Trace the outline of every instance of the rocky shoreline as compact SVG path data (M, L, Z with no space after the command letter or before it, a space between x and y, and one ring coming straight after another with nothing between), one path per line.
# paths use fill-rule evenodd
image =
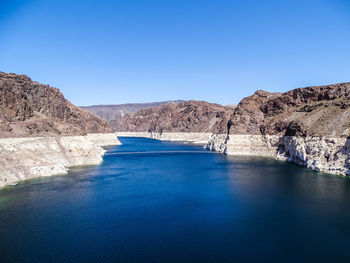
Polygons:
M192 133L170 132L162 132L164 133L156 132L118 132L116 133L118 137L139 137L150 138L160 140L169 141L190 142L190 143L206 145L212 135L212 133Z
M106 151L101 146L120 144L113 130L105 120L89 112L74 105L66 99L60 91L56 88L33 81L28 76L9 73L0 72L0 187L14 184L21 180L67 173L70 167L84 165L96 165L102 162L102 157Z
M291 136L265 135L231 135L213 134L210 138L206 147L208 149L221 152L230 155L240 155L261 156L272 157L276 159L289 161L316 171L320 171L332 174L346 175L350 175L350 139L341 137L313 137Z
M171 103L156 107L146 108L125 116L114 123L113 128L103 119L70 103L58 89L31 80L28 76L0 72L0 157L0 187L25 179L66 173L70 166L99 164L105 151L100 146L119 143L116 136L132 136L152 138L161 140L189 142L204 145L207 149L231 155L265 156L296 163L317 171L322 171L333 174L350 175L350 144L348 140L350 132L349 124L350 110L350 83L342 83L330 85L299 88L283 93L274 93L258 90L252 95L243 99L237 106L224 106L203 101L185 101L178 104Z
M109 133L99 134L88 134L84 136L64 136L42 137L0 138L0 187L13 184L19 181L39 177L49 176L68 173L69 167L85 165L98 165L103 161L102 157L106 151L101 147L111 145L117 145L121 144L114 133Z
M241 100L237 106L229 108L210 104L189 101L176 107L163 107L144 110L123 118L119 122L118 131L138 132L149 131L148 137L164 139L175 139L179 141L205 141L205 138L197 139L201 132L211 133L206 143L206 148L215 151L231 155L242 155L265 156L288 161L319 171L335 174L350 175L350 128L349 124L350 112L350 83L340 83L328 85L299 88L282 93L277 93L258 90L252 95ZM189 140L187 133L197 132L197 135L191 135Z
M235 135L219 134L197 133L167 133L145 132L118 132L117 135L121 137L144 137L162 140L177 141L182 141L201 144L209 150L223 153L229 155L235 155L258 156L269 157L281 160L289 161L316 171L320 171L332 174L343 175L350 175L350 139L345 138L323 137L308 137L290 136L268 135Z

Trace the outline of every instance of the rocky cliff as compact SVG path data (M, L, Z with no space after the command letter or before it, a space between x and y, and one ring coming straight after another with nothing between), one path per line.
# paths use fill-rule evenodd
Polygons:
M85 135L89 133L111 133L113 130L106 121L85 110L75 106L65 99L61 92L58 89L33 81L25 75L7 74L0 71L0 137L15 137L38 136L50 136L63 135L67 136L78 135Z
M332 85L301 88L296 89L283 93L270 93L262 91L258 91L253 95L242 100L236 108L230 119L230 134L278 135L319 137L322 136L345 137L350 136L350 83L341 83Z
M233 112L233 107L225 107L218 104L210 103L202 101L186 101L179 104L168 104L158 107L147 108L126 116L119 120L111 123L115 130L119 132L156 132L160 133L167 132L171 132L176 133L180 132L185 133L227 133L228 129L227 124L230 117Z
M348 138L350 134L350 82L331 85L300 88L284 93L270 93L263 91L257 91L253 95L242 100L237 106L228 123L229 129L228 134L213 134L208 141L207 148L213 150L233 155L252 155L267 156L290 161L314 170L337 174L350 175L350 150Z
M115 145L119 143L114 133L90 134L83 136L66 136L44 137L5 138L0 138L0 187L16 183L17 181L39 177L50 176L60 174L65 174L69 171L69 167L87 165L96 165L102 163L102 157L106 151L100 146Z
M260 90L256 91L253 95L243 99L235 108L229 108L214 104L210 104L203 102L193 102L183 103L176 106L169 106L147 109L125 117L115 124L118 130L139 133L119 133L123 136L142 136L165 140L179 140L202 143L208 138L206 147L211 150L231 155L245 155L266 156L288 161L305 166L311 169L336 174L350 175L350 82L331 85L300 88L283 93L272 93Z
M15 183L20 180L44 176L67 173L69 167L79 165L88 165L99 164L105 151L101 146L120 144L113 130L106 121L85 110L78 108L65 99L58 89L32 81L26 75L7 74L0 71L0 175L0 187Z

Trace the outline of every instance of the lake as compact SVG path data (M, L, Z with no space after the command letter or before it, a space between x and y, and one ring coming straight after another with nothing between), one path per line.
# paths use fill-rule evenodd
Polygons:
M109 148L100 166L74 168L68 175L29 180L0 190L0 262L295 262L350 262L350 179L342 177L319 173L286 162L265 158L227 156L207 151L200 146L141 138L120 138L122 145Z

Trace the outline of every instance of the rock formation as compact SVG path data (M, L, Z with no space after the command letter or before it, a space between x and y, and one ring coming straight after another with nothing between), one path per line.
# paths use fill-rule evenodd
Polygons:
M115 145L119 143L114 133L105 133L103 134L90 134L83 136L66 136L44 137L3 138L0 139L0 187L10 184L13 184L21 180L67 173L70 167L74 166L89 165L96 165L101 163L105 151L101 146Z
M85 135L89 133L111 133L113 130L106 121L85 110L75 106L65 99L61 92L55 88L35 82L25 75L7 74L0 71L0 137L21 137L32 136L79 135Z
M7 74L0 71L0 175L0 187L15 183L20 180L44 176L67 173L69 167L77 165L91 165L100 163L105 152L101 146L120 144L112 129L106 121L85 110L75 106L65 99L58 89L32 81L26 75Z
M227 124L230 117L233 112L233 107L225 107L218 104L210 103L202 101L186 101L179 104L168 104L158 107L147 108L126 116L119 120L111 123L115 130L119 132L155 132L162 133L166 132L181 133L227 133L228 129Z
M229 131L227 135L213 134L209 140L207 148L228 154L237 155L253 155L268 156L287 160L314 170L337 174L350 175L350 150L348 138L350 134L350 82L332 85L302 88L283 93L270 93L262 91L258 91L253 95L242 100L237 106L229 121Z
M270 93L262 91L258 91L253 95L244 99L239 103L230 119L230 134L246 134L302 136L320 137L321 136L346 137L350 135L350 83L342 83L333 85L302 88L295 89L284 93Z

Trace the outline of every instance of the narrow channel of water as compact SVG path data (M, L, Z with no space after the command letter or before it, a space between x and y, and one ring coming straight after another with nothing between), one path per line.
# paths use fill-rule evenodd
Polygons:
M110 148L101 166L75 168L66 176L57 176L26 181L0 191L0 262L312 262L350 262L350 181L346 178L318 173L288 163L265 158L231 157L209 152L197 146L138 138L121 138L123 145Z

